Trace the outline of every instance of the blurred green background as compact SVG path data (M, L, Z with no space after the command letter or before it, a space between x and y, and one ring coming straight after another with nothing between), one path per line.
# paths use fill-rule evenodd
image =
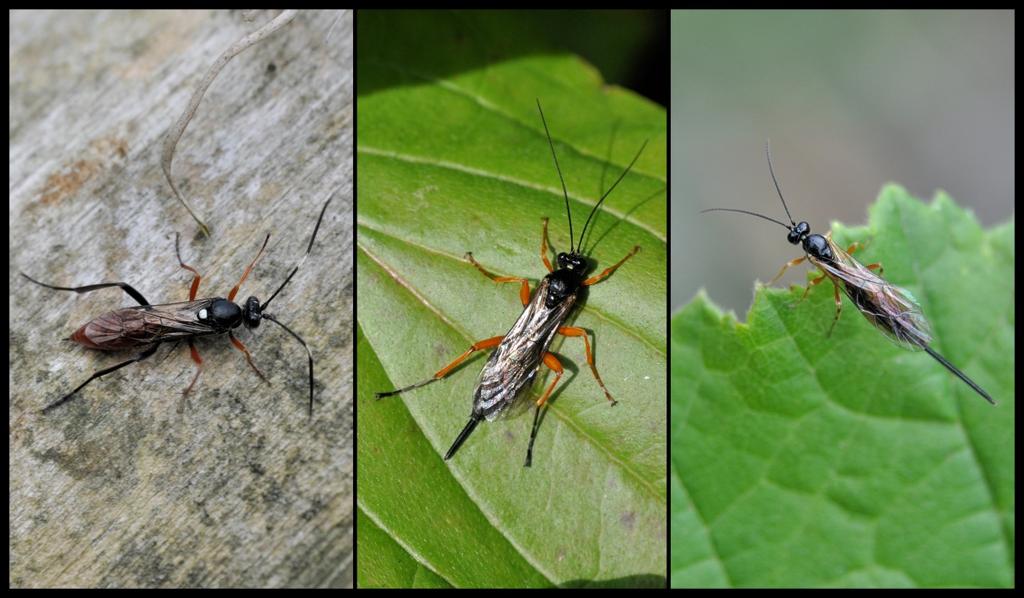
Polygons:
M784 263L802 253L787 243L781 227L747 216L697 213L712 206L754 210L784 221L786 217L772 186L764 153L765 140L770 139L776 174L795 220L808 220L813 231L824 232L834 220L854 225L866 222L866 212L885 182L900 182L914 195L929 200L940 187L973 211L987 227L1013 216L1014 172L1014 14L1010 11L811 11L805 12L673 11L671 18L671 307L678 310L703 286L713 301L744 318L752 299L754 279L770 280ZM807 268L793 268L779 284L804 283Z

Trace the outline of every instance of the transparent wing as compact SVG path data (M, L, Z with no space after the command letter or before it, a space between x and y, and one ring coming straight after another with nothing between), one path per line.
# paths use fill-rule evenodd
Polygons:
M200 310L209 308L214 299L210 298L196 301L157 305L150 305L125 308L106 313L89 322L77 333L104 348L113 350L133 347L156 342L218 333L218 331L199 321L197 315Z
M809 256L810 261L838 284L861 313L890 339L905 348L913 350L921 349L931 341L931 329L917 301L909 291L886 281L863 265L836 244L830 236L826 237L835 259L831 264Z
M483 368L474 397L474 412L483 415L489 421L505 416L512 416L522 411L516 407L526 403L520 399L526 396L536 377L538 370L554 336L571 311L575 303L574 296L549 309L545 304L548 281L543 279L535 292L532 300L492 354Z

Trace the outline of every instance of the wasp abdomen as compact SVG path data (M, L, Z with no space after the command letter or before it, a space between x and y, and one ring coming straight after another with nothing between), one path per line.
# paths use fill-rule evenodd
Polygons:
M149 342L142 326L142 322L136 315L138 310L126 309L106 313L88 322L82 326L71 335L70 339L88 348L99 350L113 351L136 347ZM133 317L127 319L124 312L131 312Z

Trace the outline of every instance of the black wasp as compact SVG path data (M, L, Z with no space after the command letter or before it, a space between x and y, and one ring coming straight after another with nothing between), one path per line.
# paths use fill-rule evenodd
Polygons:
M83 325L68 338L90 349L114 351L145 347L135 358L96 372L72 391L43 408L44 413L70 400L91 381L152 356L161 343L186 341L198 370L182 395L190 393L200 373L202 361L193 341L196 337L226 334L233 346L243 353L250 367L266 383L266 378L253 362L249 351L232 331L242 325L250 329L256 329L262 320L268 320L280 326L303 346L308 355L309 377L309 414L312 415L314 378L312 353L302 338L265 309L286 286L310 253L332 195L324 204L304 255L277 290L263 304L254 296L249 297L243 307L234 302L235 296L264 251L270 235L266 235L262 246L226 299L221 297L195 299L202 275L181 260L177 234L175 238L175 249L180 267L193 273L188 302L151 305L140 292L124 282L101 283L77 287L62 287L42 283L22 273L23 277L36 284L53 290L72 291L81 294L105 288L119 287L140 305L106 312Z
M532 451L542 411L563 373L563 368L557 357L548 350L556 334L582 338L589 367L611 405L617 404L605 386L595 366L587 331L582 328L563 325L572 313L584 288L604 280L641 249L637 245L623 258L597 275L588 277L595 264L583 252L582 243L590 222L603 202L634 165L646 145L646 140L628 166L594 206L575 245L567 190L539 100L537 105L561 184L569 222L570 251L557 254L555 269L548 258L547 218L543 219L541 250L541 260L549 273L540 281L531 298L529 282L526 278L497 276L485 270L469 253L466 257L477 270L497 283L519 283L523 312L506 334L479 341L429 379L397 390L375 393L378 399L421 387L444 377L477 351L495 349L484 366L475 391L469 420L444 456L445 461L451 458L482 420L492 421L509 412L527 394L542 363L555 373L555 377L536 404L527 453L524 465L531 466Z
M789 212L774 174L768 144L766 150L771 177L791 225L760 214L739 209L713 208L701 212L719 211L736 212L751 215L776 223L788 230L787 239L791 244L802 246L806 256L792 260L783 266L769 285L778 280L788 268L807 260L821 271L821 276L811 281L800 300L805 299L811 288L827 279L834 284L835 315L828 334L830 335L839 319L842 307L840 288L869 322L900 346L912 350L923 350L969 386L992 405L996 404L988 393L931 347L931 329L918 303L910 292L886 281L872 271L884 271L880 262L864 266L850 255L860 246L856 242L844 250L831 239L831 230L824 235L811 233L808 222L794 222Z

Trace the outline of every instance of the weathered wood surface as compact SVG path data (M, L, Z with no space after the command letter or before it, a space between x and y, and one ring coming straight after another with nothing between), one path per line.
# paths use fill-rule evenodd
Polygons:
M174 162L175 181L213 230L208 239L173 197L160 169L161 143L207 68L226 47L276 14L261 12L15 12L10 15L9 382L9 573L11 586L350 586L352 582L352 151L353 139L352 14L346 11L301 12L291 23L233 59L213 83L179 145ZM43 416L38 409L81 383L93 372L132 356L89 351L62 339L90 317L133 302L116 288L82 295L46 290L23 281L19 269L50 284L73 285L126 280L154 303L186 300L190 275L174 259L174 232L182 232L182 257L204 275L199 296L227 295L269 231L268 250L239 293L267 298L302 255L321 204L335 188L340 191L327 212L314 252L270 310L307 340L318 362L314 418L307 419L306 359L301 347L271 322L239 334L273 385L262 384L224 337L201 340L203 372L183 412L181 394L195 372L186 346L163 346L154 357L91 383L75 400Z

